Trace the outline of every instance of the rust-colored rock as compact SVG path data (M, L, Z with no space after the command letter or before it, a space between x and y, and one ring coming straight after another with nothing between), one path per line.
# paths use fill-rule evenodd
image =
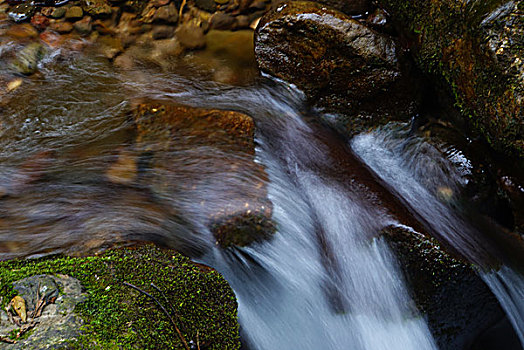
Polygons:
M214 235L217 243L225 247L233 245L243 245L269 237L276 228L271 220L272 206L267 196L267 176L263 167L255 161L254 123L252 118L239 112L197 108L179 105L148 101L137 105L134 112L137 134L137 150L148 156L151 177L145 180L157 195L175 206L182 206L189 213L208 226Z

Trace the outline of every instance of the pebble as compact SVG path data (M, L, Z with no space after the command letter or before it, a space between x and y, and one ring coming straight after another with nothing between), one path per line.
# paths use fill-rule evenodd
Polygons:
M83 11L81 7L77 6L73 6L68 9L67 9L65 14L65 18L69 20L77 20L82 18L83 16Z
M204 31L201 27L193 23L189 22L181 25L176 29L176 36L181 44L185 47L189 49L193 49L204 48L206 44L206 40L205 36Z

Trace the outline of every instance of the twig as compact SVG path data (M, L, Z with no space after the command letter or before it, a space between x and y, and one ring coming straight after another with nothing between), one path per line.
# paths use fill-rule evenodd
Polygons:
M37 321L32 321L30 324L26 324L22 326L16 336L17 340L19 338L28 331L35 327L39 322Z
M160 293L164 299L167 305L169 305L170 308L176 319L180 324L181 322L181 320L176 311L169 301L166 296L161 289L157 287L154 283L150 283L150 285ZM175 324L175 327L180 337L185 344L187 344L186 343L185 339L180 331Z
M182 21L182 14L184 7L186 3L186 0L182 0L182 1L179 12L179 21Z
M186 350L190 350L190 349L182 334L177 326L175 322L169 313L161 303L153 296L145 291L134 285L127 282L123 282L123 284L136 290L150 298L155 302L168 317L175 328L180 338L186 349Z
M11 344L16 344L16 341L4 336L1 336L0 334L0 342L3 342Z
M197 329L197 350L202 350L200 349L199 338L199 332Z

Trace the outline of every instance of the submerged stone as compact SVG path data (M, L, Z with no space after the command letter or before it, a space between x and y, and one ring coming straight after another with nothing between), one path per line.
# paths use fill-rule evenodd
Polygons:
M23 48L22 50L17 53L15 58L12 63L13 68L20 73L26 75L30 75L36 72L38 68L38 64L43 58L45 54L46 50L44 46L39 43L31 43Z
M134 115L137 131L137 148L144 153L149 153L149 165L152 175L147 181L156 194L176 207L182 205L184 210L200 218L212 231L218 244L225 246L238 245L243 246L255 241L268 238L275 230L274 224L271 219L272 205L267 196L267 175L263 167L255 161L254 123L252 118L239 112L189 107L187 106L149 101L137 105Z

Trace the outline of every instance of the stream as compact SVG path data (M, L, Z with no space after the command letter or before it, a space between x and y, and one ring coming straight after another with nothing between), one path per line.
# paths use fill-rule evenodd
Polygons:
M57 253L82 254L136 241L151 241L195 254L195 260L212 266L224 275L237 295L242 338L245 349L339 349L406 350L438 349L437 343L413 299L411 289L392 250L380 231L388 225L428 231L467 258L498 299L521 341L524 345L524 277L506 256L505 250L471 223L467 211L450 202L447 194L459 191L468 172L468 160L456 151L452 156L407 133L410 126L394 124L358 135L348 142L317 121L299 90L267 77L253 77L238 87L211 81L205 69L183 65L169 72L150 67L118 72L102 56L54 51L42 62L39 75L24 79L21 87L0 96L0 259L35 257ZM214 165L229 156L209 148L175 155L172 178L206 176L188 191L174 193L166 191L152 195L144 185L129 186L107 182L106 169L122 151L133 152L134 130L127 110L138 100L146 97L200 107L241 111L253 117L256 125L256 161L264 166L269 177L267 184L277 231L271 239L242 248L220 249L205 224L200 203L213 201L226 186L241 186L251 178L234 177ZM0 75L12 80L7 63L0 62ZM246 67L232 67L234 74L246 75ZM8 50L10 43L4 43L0 50Z

